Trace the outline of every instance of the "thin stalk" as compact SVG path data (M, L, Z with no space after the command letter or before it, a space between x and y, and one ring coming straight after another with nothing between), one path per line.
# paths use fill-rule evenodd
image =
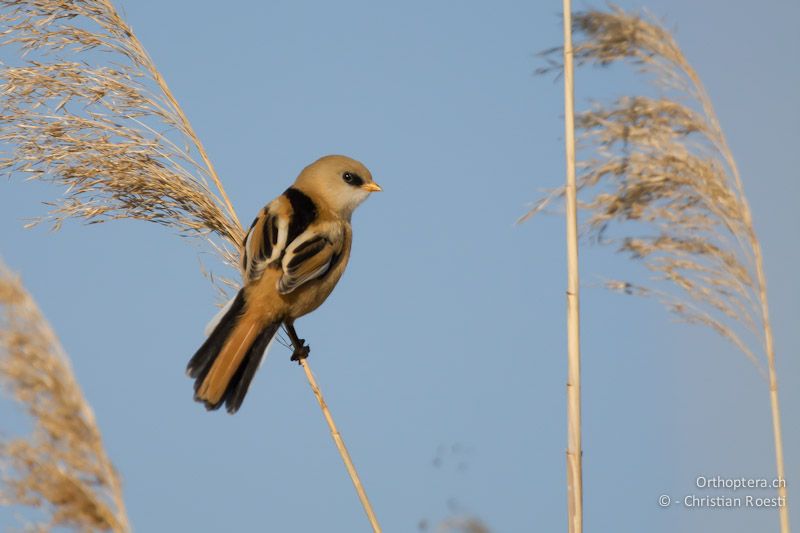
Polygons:
M567 282L567 355L568 359L567 394L567 439L568 443L566 455L567 465L568 531L572 533L582 533L583 525L582 503L583 499L582 476L580 361L579 282L575 153L574 112L574 74L572 40L571 0L563 0L564 68L565 130L566 180L565 191L566 213Z
M779 480L778 495L782 500L782 504L779 508L780 527L781 533L790 533L787 491L785 483L785 473L780 410L774 348L771 324L769 318L769 310L766 291L766 281L763 269L760 242L754 238L754 251L759 288L759 296L761 303L762 318L764 330L765 349L768 362L769 384L772 420L776 462L776 473Z
M307 359L301 359L300 361L313 392L319 404L330 430L334 442L337 447L366 514L375 533L381 533L381 529L363 486L343 440L329 410L308 363Z

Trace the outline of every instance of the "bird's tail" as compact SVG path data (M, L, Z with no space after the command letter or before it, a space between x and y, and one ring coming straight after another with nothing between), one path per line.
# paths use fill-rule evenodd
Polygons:
M208 410L218 409L224 402L228 412L232 414L238 410L247 392L248 388L268 346L280 326L281 320L265 323L261 318L247 313L244 291L240 290L204 343L193 356L187 366L187 374L194 379L195 401L203 402Z

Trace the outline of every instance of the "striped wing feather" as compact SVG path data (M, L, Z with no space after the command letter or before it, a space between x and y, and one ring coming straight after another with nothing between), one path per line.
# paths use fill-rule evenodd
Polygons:
M301 285L324 275L341 252L343 240L341 229L331 224L322 227L312 228L302 234L290 244L282 261L283 273L278 284L279 293L286 294L291 292Z
M303 284L324 275L340 254L344 239L341 224L332 222L319 223L315 207L306 208L301 215L295 212L298 206L284 195L267 205L254 220L244 240L242 266L243 276L246 284L258 281L267 267L282 268L282 274L277 287L280 294L288 294Z

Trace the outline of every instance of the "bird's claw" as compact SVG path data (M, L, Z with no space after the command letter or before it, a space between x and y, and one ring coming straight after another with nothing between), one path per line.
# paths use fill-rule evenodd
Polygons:
M300 347L296 347L291 357L291 361L295 361L299 364L301 364L301 361L309 356L310 350L310 346L304 344L306 340L302 339L299 339L300 343Z

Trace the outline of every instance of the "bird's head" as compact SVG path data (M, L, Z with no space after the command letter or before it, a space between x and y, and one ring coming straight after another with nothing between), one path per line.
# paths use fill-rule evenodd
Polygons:
M373 192L378 192L382 190L374 181L369 170L360 162L345 156L337 155L329 155L319 159L305 168L298 177L295 183L295 187L308 194L316 201L320 201L343 218L349 219L355 208L365 200Z

